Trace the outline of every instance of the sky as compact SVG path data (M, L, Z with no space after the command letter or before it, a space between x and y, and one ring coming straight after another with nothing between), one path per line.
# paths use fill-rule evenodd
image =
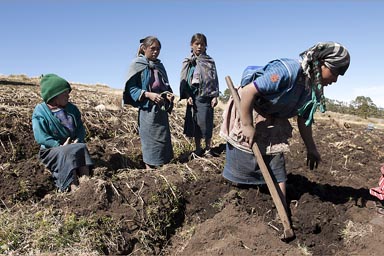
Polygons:
M165 66L174 94L179 95L180 72L183 59L190 55L190 41L193 34L204 33L208 40L207 54L215 60L218 73L221 93L226 89L225 77L230 76L235 84L239 84L243 70L250 65L264 65L277 58L290 58L299 59L299 54L320 41L337 41L347 48L351 56L351 64L345 76L340 76L337 83L325 88L325 97L349 103L358 96L370 97L376 106L384 107L383 51L384 39L384 1L330 0L272 1L230 0L195 0L191 1L175 0L126 0L63 1L57 0L36 1L2 0L0 4L0 74L5 75L23 74L32 77L36 77L42 74L55 73L69 81L87 84L105 84L112 88L123 89L126 81L129 64L136 56L139 45L139 40L149 35L158 37L162 46L159 58Z

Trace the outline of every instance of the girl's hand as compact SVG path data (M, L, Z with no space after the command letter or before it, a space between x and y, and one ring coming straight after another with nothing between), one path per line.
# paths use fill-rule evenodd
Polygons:
M213 99L212 97L211 104L212 108L214 108L218 103L218 101L216 97L214 97Z
M151 92L145 92L145 97L157 104L161 104L163 103L163 99L161 95L157 93Z
M193 105L193 101L192 97L189 97L187 100L188 105Z

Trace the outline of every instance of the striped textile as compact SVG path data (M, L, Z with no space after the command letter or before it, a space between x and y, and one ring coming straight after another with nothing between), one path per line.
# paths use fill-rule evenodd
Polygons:
M335 73L339 75L344 75L349 66L350 62L350 57L349 53L345 47L338 43L334 42L320 42L310 48L299 55L303 58L302 63L302 68L304 72L307 76L311 77L312 70L311 69L313 62L317 60L322 62Z
M377 187L372 188L369 190L370 194L376 197L381 200L384 200L384 163L380 168L382 175L379 180L379 186Z

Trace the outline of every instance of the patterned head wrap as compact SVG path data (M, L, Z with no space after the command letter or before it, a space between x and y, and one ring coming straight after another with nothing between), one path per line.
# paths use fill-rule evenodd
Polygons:
M326 109L325 104L325 98L323 92L323 87L321 82L322 78L321 73L321 65L322 63L331 70L332 73L336 75L344 75L350 64L350 56L346 48L338 43L332 42L321 42L308 49L300 54L303 59L301 64L303 72L306 76L306 85L311 88L312 95L312 99L301 108L298 111L299 116L303 116L311 108L306 124L308 127L313 121L313 116L318 107L320 107L320 111L324 113Z
M304 72L307 76L311 77L311 67L314 61L319 61L324 63L324 65L328 67L335 74L344 75L349 66L350 62L350 57L349 53L346 48L338 43L334 42L321 42L306 50L299 55L303 58L302 65Z

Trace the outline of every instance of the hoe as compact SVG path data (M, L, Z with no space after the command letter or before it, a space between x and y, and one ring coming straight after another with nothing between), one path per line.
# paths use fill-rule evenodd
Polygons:
M253 153L256 158L258 165L260 168L263 176L271 195L279 216L282 222L284 229L284 233L281 238L283 241L288 242L294 239L295 235L290 223L286 208L281 197L283 195L277 191L281 188L279 188L277 183L272 178L271 174L264 161L257 143L253 143L252 148ZM237 110L241 120L243 120L239 110L240 108L240 98L237 91L234 87L231 78L228 76L226 76L225 79L234 101Z

